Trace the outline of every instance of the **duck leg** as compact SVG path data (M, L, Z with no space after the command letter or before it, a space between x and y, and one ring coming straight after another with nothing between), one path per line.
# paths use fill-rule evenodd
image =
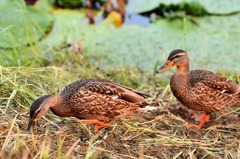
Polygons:
M201 122L197 125L193 124L189 124L186 126L190 128L194 127L200 129L201 129L204 124L209 121L210 117L210 115L205 112L201 114L195 114L191 117L195 119L195 121L199 121Z
M82 120L80 121L84 124L93 124L94 126L94 132L97 133L99 132L98 126L107 127L111 126L110 125L110 123L104 123L98 120Z

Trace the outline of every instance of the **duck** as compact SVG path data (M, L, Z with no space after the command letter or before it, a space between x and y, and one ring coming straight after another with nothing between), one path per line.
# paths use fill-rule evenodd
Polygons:
M189 70L189 59L188 55L186 51L180 49L176 49L171 52L168 57L164 65L157 69L156 73L161 73L165 72L171 68L176 66L176 72L172 76L170 80L170 84L171 90L173 94L181 104L193 110L197 111L201 111L202 113L193 115L192 118L199 122L199 124L194 124L188 123L187 126L189 127L202 128L204 124L210 120L210 114L217 111L230 107L239 103L240 101L240 87L237 82L228 80L226 78L207 70Z
M81 123L86 124L93 124L95 133L99 132L98 126L109 127L112 120L116 120L125 117L142 112L141 108L144 108L148 104L145 100L149 95L139 92L133 89L108 80L103 79L99 78L85 78L72 83L68 85L58 94L52 94L43 96L35 100L32 104L30 108L30 114L29 121L27 129L28 132L32 132L36 127L38 121L41 117L46 115L49 109L56 115L62 117L75 117L81 120Z

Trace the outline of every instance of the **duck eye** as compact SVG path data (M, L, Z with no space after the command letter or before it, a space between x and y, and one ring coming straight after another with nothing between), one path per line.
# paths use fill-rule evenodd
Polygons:
M181 55L175 55L177 56L172 56L174 57L170 58L170 61L172 61L177 58L181 57Z
M178 55L173 58L178 58L182 56Z

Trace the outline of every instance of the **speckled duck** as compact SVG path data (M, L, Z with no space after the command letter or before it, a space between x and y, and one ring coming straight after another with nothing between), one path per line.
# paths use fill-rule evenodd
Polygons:
M32 103L30 110L30 117L28 126L27 130L30 131L36 126L37 122L42 116L46 115L49 109L58 116L63 117L75 117L81 120L85 124L94 124L94 131L98 133L98 126L107 127L109 126L111 121L137 113L141 113L141 109L147 105L145 99L148 95L139 92L132 89L110 81L102 79L92 78L85 79L79 80L66 86L63 91L59 94L47 95L39 98Z
M166 63L157 70L157 73L161 73L166 71L175 66L177 67L177 69L170 81L171 90L175 97L185 106L191 109L198 111L202 111L203 114L194 115L195 121L200 121L199 125L190 124L187 126L192 127L201 128L205 122L209 121L210 115L212 113L234 105L240 102L240 86L235 82L227 80L227 79L207 70L195 70L189 71L189 59L187 53L183 50L179 49L171 52L168 58Z

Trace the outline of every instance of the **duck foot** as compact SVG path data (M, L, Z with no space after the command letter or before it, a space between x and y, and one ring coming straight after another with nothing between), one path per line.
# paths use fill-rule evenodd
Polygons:
M195 119L195 121L199 121L200 123L198 125L192 124L189 123L187 126L189 128L193 128L194 127L200 129L201 129L204 124L209 121L210 117L210 115L205 112L201 114L195 114L191 117Z
M98 120L82 120L80 121L84 124L93 124L94 126L94 132L97 133L99 132L98 126L106 127L106 128L110 126L110 123L104 123Z

